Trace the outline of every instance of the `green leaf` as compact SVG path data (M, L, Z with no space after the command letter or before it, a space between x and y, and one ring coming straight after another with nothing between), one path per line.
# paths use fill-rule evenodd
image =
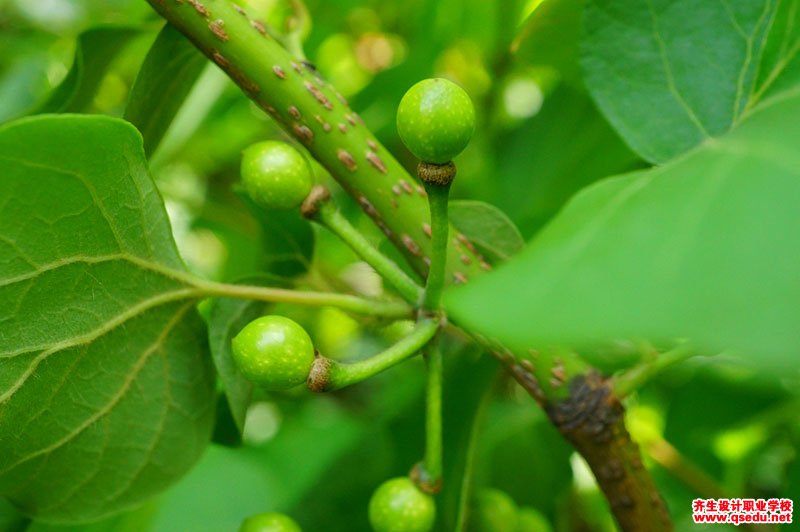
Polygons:
M19 28L15 31L8 18L4 37L0 42L0 92L3 96L0 102L0 124L22 116L39 106L52 90L52 84L48 82L48 73L52 71L59 40L56 35Z
M226 393L220 391L217 395L214 429L211 440L212 443L235 448L239 447L243 444L242 431L237 425L229 404Z
M158 498L154 500L136 508L136 509L88 524L68 525L56 525L33 521L23 532L141 532L145 531L152 532L154 528L153 526L154 516L158 508Z
M524 246L524 241L519 231L511 220L500 210L492 205L481 201L467 200L453 200L449 206L449 216L454 227L462 233L478 247L480 251L493 261L503 261L518 253Z
M575 451L550 422L542 410L530 401L519 404L497 404L488 416L495 428L492 434L484 434L483 443L487 455L481 468L483 484L487 487L501 487L519 506L530 505L543 512L558 514L558 494L568 491L572 480L570 457Z
M539 5L528 17L518 35L512 44L512 50L517 58L531 65L545 65L555 68L567 80L572 84L580 84L581 75L579 61L579 46L581 30L581 18L584 0L547 0Z
M265 313L265 302L225 298L217 298L214 302L210 312L208 333L211 352L217 372L222 382L229 409L240 435L242 434L246 413L252 398L254 386L236 367L232 357L232 340L246 324ZM291 287L291 283L284 278L264 275L246 279L247 284L287 288Z
M243 191L239 196L259 223L261 228L261 245L265 253L263 270L273 275L288 278L305 272L309 268L314 250L314 234L310 223L299 215L296 210L287 211L267 210L255 204Z
M155 151L184 101L207 63L202 54L192 45L190 41L167 23L161 31L147 54L131 91L124 117L138 128L144 139L145 152L149 157Z
M800 333L796 324L800 309L800 211L800 155L795 140L800 137L800 97L794 96L764 106L728 135L660 168L607 180L585 190L513 260L496 271L448 294L445 305L455 321L518 349L556 343L580 347L621 338L643 338L668 341L680 337L690 338L701 351L711 353L728 348L774 368L800 367Z
M0 293L0 339L0 493L26 513L48 522L79 522L93 520L133 506L174 482L193 464L209 441L213 418L213 374L202 322L194 308L199 295L176 252L164 206L146 168L141 139L134 128L121 120L101 116L37 116L0 127Z
M29 521L14 508L9 502L4 499L0 498L0 529L4 532L24 532L28 527Z
M498 206L513 219L525 236L532 235L554 216L572 196L582 188L600 179L637 168L642 162L627 147L596 108L586 92L561 83L555 91L547 96L539 113L516 129L496 135L497 158L494 167L496 175L491 176L490 185L481 190L481 197Z
M243 430L246 412L251 400L253 389L253 384L239 372L232 359L231 340L248 323L260 315L264 305L258 302L222 298L214 302L211 314L209 326L209 341L214 362L223 385L229 408L240 434Z
M360 441L374 437L376 427L338 405L322 398L305 402L294 398L292 411L279 410L278 431L272 439L256 447L250 446L234 449L211 445L196 467L164 495L152 531L234 531L250 515L267 511L278 511L290 514L304 525L303 530L331 530L332 526L306 526L310 513L316 509L316 505L300 502L309 491L326 487L324 475L340 463L343 457ZM330 520L331 514L326 512L325 517Z
M473 352L460 352L452 354L457 356L458 362L449 364L446 382L458 382L460 386L445 386L443 400L443 432L445 453L444 458L445 477L447 481L444 485L437 504L437 512L443 529L459 532L463 531L469 502L473 491L475 470L480 459L479 446L486 431L487 411L492 398L499 371L498 363L487 354L483 353L476 358Z
M73 64L67 76L35 113L76 112L84 111L89 107L109 65L131 39L139 34L138 30L131 27L119 26L102 26L87 30L78 37Z
M796 398L782 386L776 384L774 379L765 379L763 374L753 374L742 368L720 367L716 365L699 366L691 371L686 371L679 383L663 384L665 396L671 398L664 408L665 418L665 439L678 448L689 461L703 465L705 471L718 479L734 473L725 471L726 458L719 450L726 431L740 431L751 423L769 423L768 419L779 419L781 405L794 403L792 419L796 419ZM715 413L712 417L708 415L709 409ZM731 468L741 471L736 465Z
M800 25L797 20L800 15L800 0L778 0L778 5L773 19L768 39L764 47L760 65L756 91L751 98L754 102L764 100L800 86Z
M689 0L589 0L585 10L582 56L586 84L604 114L635 151L651 162L664 162L692 148L708 138L720 135L741 119L745 110L755 105L767 92L771 95L795 86L800 79L800 63L797 59L800 37L797 21L798 0L752 0L742 1L712 0L700 3Z

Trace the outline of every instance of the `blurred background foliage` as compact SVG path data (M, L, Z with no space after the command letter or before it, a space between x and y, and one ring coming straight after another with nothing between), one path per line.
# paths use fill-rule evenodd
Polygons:
M308 59L343 92L382 142L410 168L415 163L398 140L394 124L395 109L404 91L418 79L442 75L464 86L478 106L479 126L472 144L460 158L454 197L487 200L507 213L527 240L544 225L574 192L600 178L647 166L625 146L597 110L581 83L577 54L581 0L306 0L313 22L304 47ZM274 510L289 513L308 531L367 531L367 502L373 489L386 478L407 473L423 452L422 361L416 360L349 390L321 398L299 390L283 394L255 393L241 442L223 400L214 442L199 465L176 486L144 507L103 522L69 529L28 521L0 501L0 530L171 531L232 531L249 514ZM244 204L236 188L240 150L258 139L286 137L219 71L207 62L164 138L151 157L152 172L165 199L178 245L190 269L211 279L234 280L263 271L319 289L342 289L379 296L381 281L336 240L295 216L260 212ZM690 500L699 496L800 497L798 399L787 389L750 371L699 359L670 371L630 400L629 422L681 531L690 529ZM439 500L439 530L453 530L461 512L484 513L478 494L489 488L503 490L517 505L541 512L554 530L615 530L606 505L585 466L548 423L540 409L488 360L458 338L448 348L445 408L446 488ZM127 98L146 53L162 24L144 0L0 0L0 123L37 112L84 112L124 116ZM405 327L358 320L334 310L272 308L302 321L323 353L335 358L357 358L381 348L403 334ZM285 0L240 0L279 30L292 10ZM346 215L377 243L381 236L349 198L336 193ZM472 518L468 528L515 532L516 525ZM317 166L318 180L331 179Z

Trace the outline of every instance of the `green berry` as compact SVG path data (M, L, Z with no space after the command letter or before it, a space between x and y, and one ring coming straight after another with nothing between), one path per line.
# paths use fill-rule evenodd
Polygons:
M242 329L232 341L233 360L238 368L247 378L268 390L276 391L288 389L305 382L315 358L314 348L310 337L302 327L291 319L281 316L271 315L255 319Z
M459 86L445 79L436 78L421 81L410 88L401 100L397 115L397 124L398 132L403 142L413 154L423 162L437 164L445 164L462 152L469 142L475 128L475 112L472 102L466 92Z
M476 505L472 518L472 525L470 529L476 532L517 532L518 520L518 510L516 505L509 495L502 491L495 489L484 489L476 496Z
M427 532L433 529L436 515L436 508L432 497L424 493L407 477L398 477L387 481L380 485L374 493L369 504L369 520L375 532Z
M311 170L305 158L293 147L283 142L275 141L264 141L250 146L244 150L241 165L241 176L243 185L251 199L261 206L270 209L282 210L294 208L300 205L312 188Z
M528 507L524 507L519 510L517 527L516 532L552 532L552 528L548 520L536 509Z
M243 522L238 532L303 532L298 524L292 519L284 514L272 512L253 515Z

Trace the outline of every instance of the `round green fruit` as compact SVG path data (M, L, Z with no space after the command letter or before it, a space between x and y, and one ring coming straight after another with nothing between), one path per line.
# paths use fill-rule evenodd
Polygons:
M243 522L238 532L303 532L298 524L292 519L284 514L272 512L253 515Z
M516 532L552 532L552 528L547 518L534 508L524 507L518 511L518 520Z
M259 205L269 209L282 210L294 208L300 205L311 190L312 184L311 170L305 158L293 147L283 142L275 141L264 141L250 146L244 150L241 165L241 177L243 186L253 201Z
M398 477L387 481L380 485L374 493L369 504L369 520L375 532L426 532L431 531L435 523L436 511L435 504L432 497L424 493L407 477Z
M422 80L410 88L401 100L397 114L397 124L398 132L403 142L413 154L423 162L437 164L446 164L465 149L471 138L475 128L475 112L472 102L466 92L456 84L441 78Z
M266 389L274 391L289 389L305 382L315 358L315 353L312 341L304 329L291 319L281 316L271 315L255 319L242 329L234 338L232 342L233 359L237 367L247 378Z
M516 505L509 495L502 491L495 489L482 489L476 497L476 505L472 518L472 525L470 529L476 532L517 532L518 520L518 510Z

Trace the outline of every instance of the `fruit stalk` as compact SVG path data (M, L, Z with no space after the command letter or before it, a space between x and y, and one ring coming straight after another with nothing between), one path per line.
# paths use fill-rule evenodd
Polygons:
M448 205L450 184L445 185L433 184L425 182L425 188L428 194L431 220L432 245L431 264L426 282L423 308L434 312L438 310L445 281L449 229L448 212Z
M395 263L376 248L340 213L330 196L330 192L323 186L317 184L308 196L301 209L304 216L328 229L350 248L390 284L395 288L401 297L413 305L418 305L422 295L422 288L412 279Z
M314 392L327 392L337 390L363 381L419 353L422 348L434 337L439 327L439 322L425 319L418 322L412 332L401 340L383 351L366 359L350 363L342 363L320 356L315 361L307 380L307 387Z
M424 478L420 479L430 492L438 492L441 488L443 468L442 412L443 358L438 338L434 338L428 347L426 354L427 371L426 394L426 442L424 462Z

